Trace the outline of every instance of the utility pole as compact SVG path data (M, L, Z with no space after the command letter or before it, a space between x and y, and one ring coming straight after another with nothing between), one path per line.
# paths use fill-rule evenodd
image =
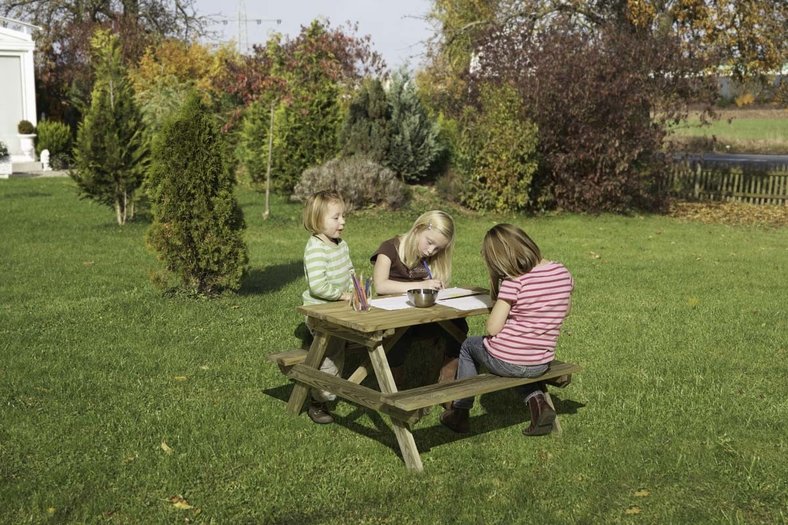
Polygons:
M238 0L237 18L238 36L238 51L241 55L249 51L248 26L249 22L256 22L257 25L261 25L264 22L276 22L277 25L281 24L282 19L272 19L254 18L250 19L247 17L246 10L245 0Z

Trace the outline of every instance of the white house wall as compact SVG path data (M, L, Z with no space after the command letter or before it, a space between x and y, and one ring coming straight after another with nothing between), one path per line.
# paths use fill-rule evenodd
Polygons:
M34 65L34 49L35 45L31 35L22 31L0 26L0 140L6 144L14 160L21 159L20 143L17 134L17 125L19 121L25 119L37 125L37 116L35 94ZM13 24L14 21L0 18L0 22Z

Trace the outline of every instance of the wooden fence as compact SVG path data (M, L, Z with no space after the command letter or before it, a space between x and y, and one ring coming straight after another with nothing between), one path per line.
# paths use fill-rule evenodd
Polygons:
M666 182L669 194L674 197L691 200L710 201L742 202L756 204L767 204L788 205L788 165L757 166L745 164L702 163L695 161L674 162Z

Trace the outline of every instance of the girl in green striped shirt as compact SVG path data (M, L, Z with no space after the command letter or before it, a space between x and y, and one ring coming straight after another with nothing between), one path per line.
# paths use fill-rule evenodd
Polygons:
M303 218L304 227L311 233L304 252L304 266L307 288L302 295L303 304L313 304L334 301L350 301L352 286L351 273L353 269L348 246L341 238L345 223L345 205L340 193L330 190L316 192L308 198L305 206ZM311 389L311 402L307 412L309 416L315 423L325 424L334 422L326 403L337 397L326 390ZM320 366L321 371L337 376L341 373L344 361L344 342L334 338L327 349L325 357ZM306 326L312 331L308 317Z

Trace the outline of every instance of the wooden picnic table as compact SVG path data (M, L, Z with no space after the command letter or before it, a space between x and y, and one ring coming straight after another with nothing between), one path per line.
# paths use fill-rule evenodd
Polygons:
M489 313L489 308L483 307L472 310L460 310L439 304L426 308L413 307L399 310L388 310L372 307L367 311L355 311L344 301L323 304L300 306L297 310L310 318L315 337L303 363L292 366L287 375L296 382L287 406L289 413L300 414L311 386L333 392L338 396L389 415L404 461L409 469L421 471L423 467L410 427L416 421L423 415L423 409L405 410L396 407L385 395L398 393L386 356L386 351L412 326L436 322L461 342L465 336L450 320ZM379 392L359 384L369 373L368 364L363 364L347 379L333 376L319 371L319 365L332 338L338 338L361 345L368 350L370 362L379 386ZM487 292L476 287L476 292Z
M295 415L300 414L312 387L332 392L339 397L385 414L389 416L407 469L422 471L423 465L410 427L427 413L430 407L449 401L512 387L529 382L544 380L550 384L562 387L570 383L572 373L581 370L577 365L555 361L548 372L536 379L503 377L485 374L465 379L433 384L398 392L385 354L410 327L422 324L436 323L461 342L466 336L451 321L455 319L486 314L491 310L487 306L469 310L461 310L438 304L425 308L414 307L396 310L386 310L373 307L366 311L354 311L345 301L321 304L301 306L297 310L310 318L314 339L306 355L298 350L269 356L295 384L287 405L287 411ZM364 347L368 352L369 359L358 367L347 379L322 372L318 369L328 347L336 338ZM370 372L370 364L377 380L379 391L360 384ZM487 290L473 287L473 291L488 294ZM556 418L555 429L560 431Z

